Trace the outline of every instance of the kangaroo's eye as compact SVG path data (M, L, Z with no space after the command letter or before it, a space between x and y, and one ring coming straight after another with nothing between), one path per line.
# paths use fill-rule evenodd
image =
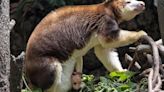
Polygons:
M132 2L128 1L125 3L128 4Z
M75 85L78 83L73 83Z

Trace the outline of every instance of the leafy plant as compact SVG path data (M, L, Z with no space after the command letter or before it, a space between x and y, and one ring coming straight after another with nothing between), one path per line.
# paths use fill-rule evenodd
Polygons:
M133 77L135 73L133 72L127 71L125 72L111 72L111 73L104 76L100 76L97 80L93 75L85 75L84 73L82 79L85 85L84 85L80 91L81 92L137 92L139 88L140 92L147 92L147 79L145 78L143 78L139 84L135 83L131 81L131 77ZM32 92L38 92L43 92L39 89L33 89ZM25 89L21 91L24 92L31 92L31 91L27 90L29 89Z
M125 72L110 72L112 73L105 75L107 76L102 76L99 78L99 82L97 84L95 81L94 77L90 78L91 75L86 76L88 75L83 76L84 79L92 79L90 80L84 81L86 85L84 88L82 88L80 92L136 92L137 90L137 86L138 84L133 82L130 80L132 76L134 76L135 73L133 72L127 71ZM145 80L142 84L141 82L140 90L142 90L142 92L146 92L147 86L145 86L147 83Z

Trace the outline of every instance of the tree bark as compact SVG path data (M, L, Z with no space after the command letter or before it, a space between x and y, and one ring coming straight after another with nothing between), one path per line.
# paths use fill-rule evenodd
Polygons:
M9 85L10 87L9 83L10 67L10 42L9 38L10 38L9 24L10 20L9 13L9 0L0 0L0 92L10 92Z
M157 11L158 9L158 16L160 29L161 37L163 42L164 42L164 0L158 0ZM163 44L164 44L164 43L163 43Z

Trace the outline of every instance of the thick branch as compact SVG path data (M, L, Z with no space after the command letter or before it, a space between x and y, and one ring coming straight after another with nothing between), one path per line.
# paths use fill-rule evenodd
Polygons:
M156 44L153 40L153 39L148 36L144 36L141 38L145 40L151 45L152 51L154 64L153 68L150 72L149 77L149 92L154 92L152 91L154 87L155 88L160 88L158 87L159 85L160 84L158 80L162 80L160 79L159 78L160 74L159 76L160 59L158 49ZM156 82L158 85L158 86L155 86ZM161 85L160 86L161 88Z

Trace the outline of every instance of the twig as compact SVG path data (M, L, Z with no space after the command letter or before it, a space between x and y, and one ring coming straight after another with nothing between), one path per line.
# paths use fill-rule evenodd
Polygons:
M160 39L154 43L158 44L156 45L162 45L163 44L162 39Z
M162 82L159 74L158 77L158 82L155 87L154 90L159 90L162 84Z
M139 74L139 76L143 76L148 77L150 72L151 68L149 68L143 71L143 72Z
M135 48L137 48L137 51L150 53L153 52L151 50L151 46L143 44L139 45Z
M15 24L16 23L14 19L13 18L10 22L9 27L10 30L12 30Z
M25 85L29 92L33 92L32 91L28 85L25 79L24 75L22 75L22 79Z
M160 78L164 78L164 68L162 63L160 65L160 70L162 77ZM162 62L161 60L159 61Z
M21 54L17 56L16 60L17 59L24 59L25 55L25 54L24 50L22 53L21 51Z
M22 63L24 59L25 55L25 52L21 52L21 54L16 57L13 55L11 55L11 58L13 62L19 66L18 64L20 63L18 62Z
M137 52L134 53L136 54L134 54L132 62L129 64L128 69L129 70L136 62L138 58Z
M153 88L152 85L153 74L153 70L154 69L150 68L150 72L148 78L148 91L151 92L152 92L153 89L151 88Z
M133 62L133 59L130 55L126 54L125 55L125 59L128 63L128 61ZM141 69L141 66L137 63L139 62L135 62L134 64L137 69ZM130 65L129 66L130 68Z
M164 57L164 46L162 45L157 45L159 50L160 56L162 57L162 61Z
M151 54L147 54L146 57L147 55L147 59L150 65L151 64L153 67L153 58Z

